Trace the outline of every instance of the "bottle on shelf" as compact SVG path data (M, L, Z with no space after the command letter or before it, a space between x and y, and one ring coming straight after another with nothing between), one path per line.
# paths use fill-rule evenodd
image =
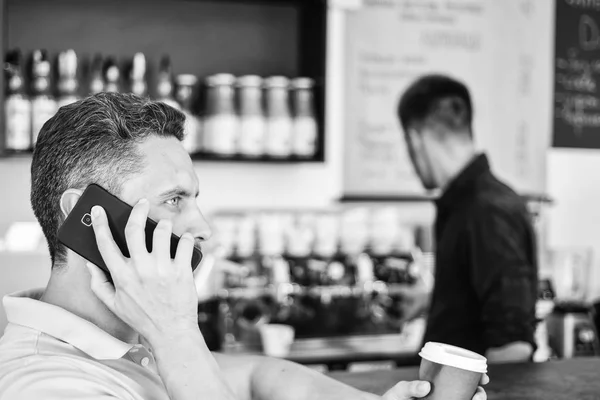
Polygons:
M265 138L265 117L263 107L262 78L255 75L247 75L237 78L238 97L239 131L238 152L245 157L252 158L260 157L264 154Z
M196 88L198 81L196 76L189 74L179 74L176 79L177 86L176 93L176 99L180 106L181 110L186 116L184 131L185 136L183 142L184 148L191 154L196 153L201 150L202 127L200 118L194 112L194 102L196 98Z
M118 66L114 58L110 57L104 63L103 73L105 85L104 86L104 92L120 92L120 71Z
M289 79L282 76L274 76L265 79L266 99L266 131L265 152L269 157L285 159L290 157L292 153L292 133L293 127L289 102Z
M76 53L73 49L59 53L58 62L57 104L58 108L70 104L79 100L78 92L79 86L77 75L78 62Z
M103 69L104 61L102 55L96 54L92 62L90 71L89 94L92 95L105 91L105 82L104 78Z
M6 54L5 72L6 86L5 113L5 141L4 145L6 150L12 152L20 152L30 150L32 146L31 127L31 102L26 92L23 71L23 62L20 50L12 50Z
M239 130L239 121L235 111L235 98L234 85L236 80L233 75L223 73L210 76L206 79L206 109L204 121L204 130L203 147L206 152L222 156L233 156L237 151L237 141Z
M52 94L51 87L51 64L45 50L35 50L32 54L32 108L31 106L32 144L35 146L39 133L43 126L57 111L57 104L56 100Z
M177 109L181 108L175 99L174 95L175 89L174 91L173 73L171 63L169 56L166 55L161 58L158 71L156 92L157 94L157 100Z
M145 57L143 53L136 53L133 58L130 71L129 72L129 80L131 87L130 86L131 93L141 97L146 97L148 93L148 86L146 80L146 61Z
M291 84L292 94L292 109L294 110L292 148L293 153L296 157L309 159L315 156L317 148L317 142L318 130L314 107L314 97L313 93L314 83L314 79L301 77L292 80Z

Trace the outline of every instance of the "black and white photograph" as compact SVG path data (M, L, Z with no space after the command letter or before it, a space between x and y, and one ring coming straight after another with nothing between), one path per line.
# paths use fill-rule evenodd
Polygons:
M600 400L600 0L0 0L0 400Z

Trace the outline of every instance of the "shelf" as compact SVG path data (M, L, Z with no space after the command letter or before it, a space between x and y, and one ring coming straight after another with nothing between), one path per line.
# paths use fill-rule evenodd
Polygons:
M260 287L249 287L227 288L219 291L218 298L223 299L256 298L261 296L294 295L313 295L317 296L326 295L333 297L354 297L366 294L375 294L375 293L392 295L397 294L401 294L408 284L388 283L381 281L373 281L361 285L349 286L340 285L324 286L314 286L306 287L294 283L264 286Z
M401 202L431 202L437 199L437 196L417 193L406 193L408 194L390 195L345 195L339 199L339 202L344 203L367 203L371 202L376 203L390 202L394 203Z
M421 194L416 193L414 194L384 195L345 195L340 198L338 202L345 203L383 203L387 202L392 203L421 202L431 202L436 200L439 197L435 195ZM547 204L551 204L555 201L546 194L524 193L521 195L527 202L537 202Z
M284 159L265 157L259 157L255 158L251 157L246 157L241 155L225 156L221 156L213 154L198 153L190 155L193 161L200 162L225 162L248 163L278 164L287 164L310 163L321 163L325 161L320 158L295 158Z
M34 49L44 48L48 51L52 59L61 51L73 48L79 57L81 96L87 95L89 62L96 53L114 57L121 64L138 52L144 53L148 63L148 85L150 97L156 97L156 67L161 57L166 54L171 57L174 75L185 73L196 75L200 79L213 74L225 72L238 76L252 74L265 77L276 75L291 77L305 76L314 79L316 83L314 90L315 114L319 129L317 143L319 154L312 160L279 160L230 158L225 161L282 164L323 162L325 152L325 128L327 2L322 0L166 0L149 2L142 0L92 0L84 2L73 0L0 0L0 48L3 55L7 49L19 48L27 55ZM224 161L218 157L193 156L201 161ZM0 158L4 145L4 137L0 131ZM4 91L0 95L0 111L4 106ZM5 124L3 111L0 115L0 130ZM4 87L4 74L0 74L0 87Z
M406 337L399 334L363 335L357 335L342 337L299 339L294 341L289 355L285 357L287 360L306 365L313 364L326 364L385 361L395 361L403 365L416 365L421 361L417 355L419 346L408 342ZM241 343L225 344L222 351L226 354L262 355L262 349L258 346L245 345Z
M318 157L310 158L295 158L283 159L264 157L253 158L240 155L235 155L226 157L213 154L199 153L190 155L193 161L199 163L207 162L228 163L233 163L238 164L242 163L259 164L285 164L324 163L323 159ZM32 155L32 152L17 152L16 153L6 152L0 155L0 161L7 159L31 159Z

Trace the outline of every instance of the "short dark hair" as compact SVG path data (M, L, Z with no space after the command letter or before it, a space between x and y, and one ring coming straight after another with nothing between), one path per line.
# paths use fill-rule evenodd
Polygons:
M469 135L472 135L471 131L473 112L470 94L466 85L450 77L441 75L426 75L413 82L402 96L398 105L398 115L405 133L408 128L425 124L431 122L441 124L453 131L468 131Z
M108 93L99 93L69 105L61 107L55 115L45 123L39 134L33 155L31 170L31 206L46 238L53 265L64 263L66 259L66 249L57 241L57 232L63 220L60 204L62 194L69 188L83 189L93 182L116 194L120 194L122 183L130 176L144 168L144 160L135 145L150 135L183 139L185 116L179 111L161 102L156 102L130 94Z

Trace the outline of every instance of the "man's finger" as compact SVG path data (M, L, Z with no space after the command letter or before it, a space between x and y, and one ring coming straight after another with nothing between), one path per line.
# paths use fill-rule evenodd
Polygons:
M481 379L480 381L480 385L485 386L483 385L487 385L490 381L490 379L488 375L487 374L483 374Z
M185 267L190 268L194 245L194 239L192 235L188 233L184 233L181 237L177 248L175 260L176 264Z
M487 395L485 391L482 387L478 387L478 388L475 395L474 394L473 400L487 400Z
M170 265L170 261L171 259L170 254L172 227L172 223L168 220L160 220L153 234L153 244L152 253L158 260L161 265Z
M431 383L424 381L411 381L413 382L402 381L397 384L384 395L383 398L385 400L409 400L415 398L421 398L426 396L430 392L431 388Z
M130 255L133 258L135 254L139 256L147 254L145 228L149 210L149 202L145 199L141 199L133 208L125 228L125 234L127 245Z
M95 265L88 262L86 265L90 273L91 277L90 286L92 290L99 299L113 312L114 306L115 288L108 278L104 271Z
M105 212L103 208L99 206L94 206L92 209L92 223L97 245L101 255L112 276L119 268L114 267L123 263L123 256L120 250L116 244L113 237L108 224L108 220Z

